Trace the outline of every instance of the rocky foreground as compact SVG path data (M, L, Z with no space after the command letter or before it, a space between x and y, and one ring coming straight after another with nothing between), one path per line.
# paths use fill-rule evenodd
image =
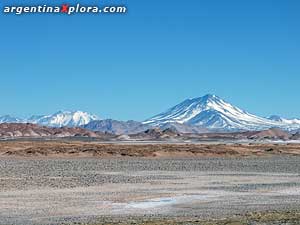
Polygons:
M0 158L0 225L42 225L83 224L87 225L110 224L136 224L159 225L166 224L170 225L203 224L264 224L299 224L300 192L300 171L299 156L275 156L271 157L225 158L188 158L184 159L140 158L49 158Z

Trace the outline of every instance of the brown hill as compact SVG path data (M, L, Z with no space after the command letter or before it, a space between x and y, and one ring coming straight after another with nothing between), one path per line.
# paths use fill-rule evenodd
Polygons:
M33 124L26 123L2 123L4 124L0 124L0 137L4 138L15 137L99 137L100 133L93 132L82 128L71 128L67 127L57 128L46 127Z
M272 128L270 129L261 131L247 132L245 133L247 137L247 138L252 139L276 139L285 140L289 140L291 136L290 134L280 129L276 128Z

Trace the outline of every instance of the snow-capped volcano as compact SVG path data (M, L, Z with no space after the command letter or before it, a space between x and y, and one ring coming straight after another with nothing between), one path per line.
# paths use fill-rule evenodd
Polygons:
M243 130L261 130L276 127L284 129L291 130L300 128L300 124L294 123L288 123L284 121L277 121L257 116L249 113L236 107L216 96L210 94L198 98L188 99L164 112L144 121L144 124L147 124L156 126L160 126L166 123L178 123L204 127L215 130L224 130L228 131Z
M66 127L64 126L71 127L76 127L84 125L94 120L98 120L99 118L95 115L80 111L60 111L51 115L39 116L33 116L26 120L26 122L36 124L53 127Z

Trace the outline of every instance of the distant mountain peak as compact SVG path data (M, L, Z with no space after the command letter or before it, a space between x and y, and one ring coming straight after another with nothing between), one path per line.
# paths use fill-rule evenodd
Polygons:
M184 101L194 101L192 102L199 101L205 102L214 101L218 101L222 100L221 98L216 95L212 94L209 94L205 95L201 97L190 98Z
M270 120L280 122L287 124L293 125L297 126L298 124L300 129L300 119L295 118L293 119L288 119L281 117L277 115L273 115L267 118Z
M145 124L156 126L162 126L167 123L174 123L185 124L204 127L213 130L229 131L246 130L261 130L276 127L290 130L295 129L300 126L297 122L297 120L293 120L293 123L286 120L282 121L278 121L257 116L239 108L225 101L219 97L213 94L208 94L201 97L188 99L171 108L166 111L155 116L143 122Z
M207 94L201 97L200 98L208 100L220 100L220 99L217 95L211 94Z
M61 110L57 112L50 115L35 115L31 116L27 119L21 119L14 117L12 117L8 115L0 117L0 123L29 123L52 127L76 127L84 125L94 120L98 120L100 118L99 117L93 114L87 113L89 112L77 111L73 111Z
M272 115L268 117L267 118L274 121L282 122L283 120L284 119L277 115Z
M81 126L87 124L92 121L94 120L98 120L99 118L98 116L86 112L80 111L73 111L61 110L53 114L41 117L37 117L37 119L30 122L34 123L47 126L56 127L65 127L63 126L72 127Z
M20 118L9 116L11 115L2 115L4 116L0 116L0 123L18 123L22 121Z

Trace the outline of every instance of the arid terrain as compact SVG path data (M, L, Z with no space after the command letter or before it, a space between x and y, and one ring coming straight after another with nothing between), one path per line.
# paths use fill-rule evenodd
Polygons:
M229 144L189 144L179 143L175 144L165 143L106 143L64 140L12 140L0 142L0 224L94 224L236 224L299 224L300 192L300 144L263 144L259 143Z
M294 143L241 143L237 144L231 143L212 143L208 144L194 143L195 144L181 143L153 142L118 142L112 143L98 142L76 141L62 140L52 140L44 141L40 140L32 141L17 140L11 141L0 141L0 157L16 156L27 157L100 157L139 157L164 158L209 157L220 157L225 156L229 157L252 156L265 156L280 155L295 156L300 155L300 144Z
M273 157L237 158L188 158L184 159L140 158L58 158L54 159L40 158L21 158L1 157L0 162L0 224L81 224L98 224L119 223L128 224L135 223L142 224L142 221L164 221L157 224L165 224L168 220L170 225L182 221L199 221L230 219L250 213L257 213L275 212L293 215L300 208L300 166L298 157L278 156ZM295 219L295 215L287 218Z
M197 142L210 141L221 142L225 140L229 141L238 142L242 141L246 142L253 141L285 141L300 142L299 132L295 131L293 132L289 132L276 128L271 128L266 130L252 131L221 132L216 132L204 130L203 132L190 132L192 133L181 132L175 127L170 127L166 128L160 127L152 127L144 130L134 129L135 132L129 134L125 132L109 132L95 131L78 127L50 127L27 123L0 123L0 140L6 140L28 138L42 139L49 138L47 139L68 138L88 138L92 140L117 142L122 141L152 141L175 142Z

